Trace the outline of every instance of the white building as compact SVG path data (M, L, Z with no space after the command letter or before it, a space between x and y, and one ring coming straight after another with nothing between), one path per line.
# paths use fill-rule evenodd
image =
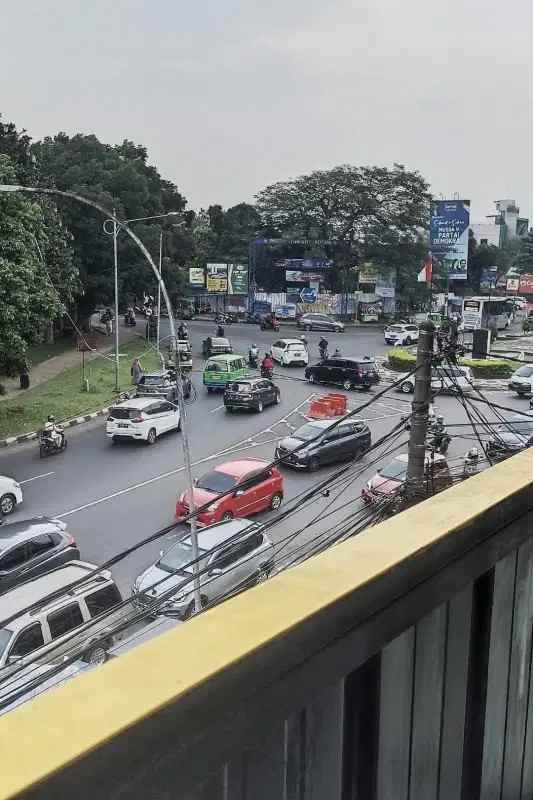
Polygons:
M496 214L487 215L488 222L472 223L470 227L478 244L494 245L500 247L509 239L526 236L529 228L529 220L519 216L519 208L514 199L495 200Z

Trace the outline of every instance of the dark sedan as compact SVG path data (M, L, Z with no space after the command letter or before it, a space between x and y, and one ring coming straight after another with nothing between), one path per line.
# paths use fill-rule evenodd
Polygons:
M283 465L299 468L307 468L312 472L324 465L336 462L355 459L363 455L369 448L371 444L371 434L367 425L362 421L354 419L348 419L331 428L332 420L317 420L307 423L280 442L275 452L276 459L280 459Z
M306 367L305 376L311 383L322 383L342 386L347 391L351 389L369 390L371 386L379 382L379 377L376 362L368 358L328 358L314 365Z
M502 460L522 450L533 446L533 420L522 417L517 418L504 425L499 425L490 439L487 444L487 455L494 460Z
M207 337L202 344L202 351L205 358L208 358L214 355L227 354L233 354L233 349L231 343L226 337Z
M68 532L65 525L62 521L45 517L37 517L0 526L0 594L23 582L33 578L66 562L80 559L80 554L74 539Z
M226 388L224 394L224 404L228 412L232 412L239 409L254 410L261 413L267 405L276 404L280 402L280 389L270 380L262 378L252 378L231 383Z

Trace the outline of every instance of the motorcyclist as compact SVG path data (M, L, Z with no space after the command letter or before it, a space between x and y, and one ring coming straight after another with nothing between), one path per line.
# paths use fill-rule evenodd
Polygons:
M320 356L323 361L326 357L327 359L328 347L328 341L323 337L322 336L318 344Z
M435 437L441 436L445 431L444 420L443 415L439 414L435 416L434 420L431 425L431 432Z
M183 340L189 339L188 338L188 329L186 324L182 322L179 326L178 329L178 339Z
M305 348L307 349L308 342L305 336L303 335L302 334L299 338Z
M336 347L334 352L333 355L334 358L341 358L342 356L341 350L337 347Z
M216 330L216 335L219 339L224 337L224 329L223 325L219 322L218 322Z
M271 375L273 371L274 365L273 361L269 353L267 352L261 363L261 371L262 373Z
M49 415L44 428L45 435L50 439L56 449L60 449L64 440L64 431L63 427L57 424L53 415Z
M259 356L259 352L258 347L254 344L252 344L249 350L248 355L248 360L251 365L257 366Z
M479 464L479 452L478 448L474 446L466 453L464 460L464 473L465 477L467 477L475 474L478 472Z

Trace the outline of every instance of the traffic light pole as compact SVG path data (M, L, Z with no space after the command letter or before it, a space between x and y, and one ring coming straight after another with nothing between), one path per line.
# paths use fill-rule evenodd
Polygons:
M425 467L425 459L429 406L431 399L431 369L433 353L435 326L430 320L420 323L415 378L414 396L412 406L411 429L408 452L408 461L406 490L408 499L416 497L420 492L423 486Z

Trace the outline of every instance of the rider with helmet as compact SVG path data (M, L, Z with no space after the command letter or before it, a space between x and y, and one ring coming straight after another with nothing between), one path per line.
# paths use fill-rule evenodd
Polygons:
M62 447L64 439L64 428L56 423L54 415L50 414L44 427L44 431L46 435L57 449Z

